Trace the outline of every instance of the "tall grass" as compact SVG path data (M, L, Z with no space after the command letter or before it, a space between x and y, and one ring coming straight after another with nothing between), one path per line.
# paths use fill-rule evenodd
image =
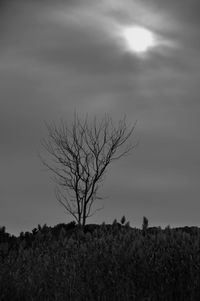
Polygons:
M200 300L200 232L198 228L177 229L166 228L164 231L159 228L141 230L132 228L128 225L122 226L115 222L113 225L87 226L84 232L73 225L66 227L51 228L46 226L35 229L30 233L22 234L16 239L1 233L0 254L0 301L11 300L35 300L60 300L86 300L90 301L101 300L116 300L124 301L128 300L159 301L195 301Z

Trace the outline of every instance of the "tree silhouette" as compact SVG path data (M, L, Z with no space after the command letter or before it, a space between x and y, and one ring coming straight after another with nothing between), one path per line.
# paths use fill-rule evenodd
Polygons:
M144 216L143 218L143 222L142 227L143 234L145 234L148 228L149 221L148 221L147 217Z
M50 124L46 124L48 132L48 137L41 142L49 157L49 159L41 157L43 164L53 173L55 182L58 184L56 190L56 196L59 203L63 205L66 211L75 218L79 225L84 226L88 217L94 214L98 209L92 212L94 201L100 198L97 194L99 186L108 167L112 162L119 159L129 153L137 144L126 143L133 132L135 128L135 124L128 127L126 121L126 117L120 119L115 127L112 119L107 113L100 121L95 117L89 123L87 115L83 121L75 113L73 123L69 127L65 122L61 121L60 125L57 127L54 123Z

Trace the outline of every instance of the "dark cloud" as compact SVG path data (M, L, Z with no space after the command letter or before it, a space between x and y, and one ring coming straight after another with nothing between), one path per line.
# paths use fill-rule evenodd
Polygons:
M157 0L153 0L150 5L154 5L154 8L161 11L168 12L176 19L180 21L187 22L191 24L195 24L200 22L199 17L199 13L200 5L199 1L195 0L188 1L186 0L167 1L161 0L163 1ZM143 2L147 4L147 1L141 1Z

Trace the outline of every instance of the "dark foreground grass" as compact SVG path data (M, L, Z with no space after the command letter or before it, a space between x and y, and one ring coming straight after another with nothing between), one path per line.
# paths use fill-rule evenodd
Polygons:
M132 228L127 225L123 226L115 222L113 225L88 225L83 232L74 223L59 225L53 228L45 226L36 228L30 233L21 233L19 237L12 237L5 232L5 228L1 228L0 237L0 301L10 300L15 301L75 300L80 301L116 300L124 301L128 300L159 301L200 301L200 229L196 227L175 229L167 228L163 230L159 228L150 228L141 230Z

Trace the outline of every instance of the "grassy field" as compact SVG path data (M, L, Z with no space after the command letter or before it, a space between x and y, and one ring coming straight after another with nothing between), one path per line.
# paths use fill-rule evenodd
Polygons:
M149 228L143 224L143 229L131 228L128 223L123 225L115 221L112 225L87 225L83 230L77 227L74 222L67 224L60 224L54 227L39 226L30 232L21 233L19 237L15 237L8 234L3 226L0 231L0 300L17 300L21 301L44 300L89 300L93 301L100 300L118 300L123 301L127 300L160 301L200 301L200 229L196 227L172 228L168 227L164 229L159 228Z

